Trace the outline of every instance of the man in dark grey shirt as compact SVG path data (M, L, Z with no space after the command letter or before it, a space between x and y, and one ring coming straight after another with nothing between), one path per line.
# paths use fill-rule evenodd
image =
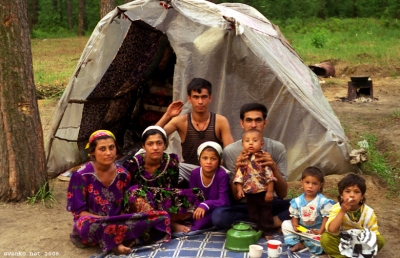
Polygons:
M273 208L272 212L274 217L274 228L279 228L283 220L290 219L288 210L290 205L290 200L283 200L287 194L287 165L286 150L283 144L277 141L264 137L263 153L256 154L256 161L263 166L270 166L277 180L274 186L276 196L272 204ZM231 187L234 199L236 200L231 206L218 208L212 213L213 224L220 228L228 229L232 227L232 224L238 221L248 221L249 219L247 208L244 198L238 200L236 187L232 182ZM240 113L240 122L245 132L251 129L256 129L262 132L267 125L267 109L264 105L257 103L249 103L242 106ZM248 157L248 154L243 150L241 140L239 140L226 146L223 152L223 164L230 172L231 182L234 177L237 170Z

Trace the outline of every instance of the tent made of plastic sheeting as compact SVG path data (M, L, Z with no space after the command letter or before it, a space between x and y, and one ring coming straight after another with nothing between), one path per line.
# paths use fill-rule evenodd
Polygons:
M46 149L48 175L53 178L63 171L85 161L87 157L84 148L91 133L99 129L110 129L116 136L123 154L133 154L140 146L140 137L143 130L149 125L156 123L173 99L187 100L186 86L193 77L205 78L213 84L211 110L228 118L235 141L241 138L242 130L240 125L239 110L244 103L257 102L265 104L269 110L267 127L264 131L265 136L281 142L286 146L287 152L289 180L299 179L302 171L309 165L320 166L326 174L349 172L349 145L341 125L323 94L316 75L305 65L280 32L278 28L252 7L242 4L216 4L201 0L173 0L166 2L154 0L138 0L119 6L100 21L89 40L53 116L51 128L45 143ZM171 136L170 151L181 154L179 138L176 133ZM188 112L190 107L186 103L182 113Z

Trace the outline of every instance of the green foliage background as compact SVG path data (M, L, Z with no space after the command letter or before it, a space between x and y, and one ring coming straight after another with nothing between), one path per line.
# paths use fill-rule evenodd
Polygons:
M217 0L217 3L228 2L238 2L247 4L254 7L266 17L276 24L282 26L295 23L302 27L310 18L326 19L331 18L376 18L384 20L389 23L394 19L400 19L400 0L294 0ZM71 32L68 28L67 6L66 0L36 0L38 3L38 22L32 25L32 38L76 36L78 20L78 0L72 0L74 28ZM100 19L100 0L86 0L86 6L85 29L88 35L93 30ZM123 5L123 0L115 0L115 6ZM30 4L30 16L32 13L32 0L29 0ZM316 45L320 44L321 39L316 39Z
M32 26L31 37L34 38L49 38L56 37L56 38L72 36L76 36L78 23L78 0L72 0L72 5L73 9L72 11L73 15L72 19L74 24L72 31L68 30L68 22L67 5L66 0L36 0L38 3L38 22ZM89 35L100 20L100 0L86 0L86 16L84 21L85 25L85 30ZM28 15L32 15L32 0L29 0L29 8ZM125 2L122 0L115 0L115 6L121 5Z

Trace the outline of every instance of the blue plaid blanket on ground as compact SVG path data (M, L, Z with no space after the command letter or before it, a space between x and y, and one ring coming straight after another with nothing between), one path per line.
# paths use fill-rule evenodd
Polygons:
M132 252L128 255L115 255L112 253L96 253L89 258L112 258L121 257L125 258L132 257L167 258L175 257L184 258L211 257L248 258L248 252L235 252L225 249L226 232L216 231L214 232L205 232L197 235L193 235L172 239L167 243L163 243L140 247L132 249ZM308 258L317 257L319 256L314 256L306 249L292 254L291 252L287 250L287 246L283 244L282 249L282 253L279 258L293 257L298 258ZM258 242L258 244L264 247L262 258L268 258L266 239L261 238ZM284 242L283 235L281 234L275 234L273 238Z

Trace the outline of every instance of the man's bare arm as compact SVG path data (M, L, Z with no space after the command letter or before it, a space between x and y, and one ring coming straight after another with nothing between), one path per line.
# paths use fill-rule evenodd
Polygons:
M276 180L278 181L274 182L274 188L275 192L280 199L284 199L287 195L287 191L288 187L287 182L282 176L277 166L276 167L275 169L272 169L275 177L278 179Z
M161 127L163 127L167 134L168 135L177 130L178 128L173 118L179 115L182 110L182 108L184 104L182 101L178 100L173 102L169 105L167 110L161 118L161 119L155 124Z
M230 144L234 142L230 129L230 126L228 121L225 116L217 115L216 124L218 125L220 138L223 144L223 147L225 147Z
M240 167L246 165L246 162L245 162L248 158L249 156L246 151L242 151L236 159L235 168L235 173L233 177L234 179L236 175L236 174ZM238 200L242 199L244 196L241 198L238 195L238 190L235 183L234 184L232 179L231 184L231 188L234 199Z

